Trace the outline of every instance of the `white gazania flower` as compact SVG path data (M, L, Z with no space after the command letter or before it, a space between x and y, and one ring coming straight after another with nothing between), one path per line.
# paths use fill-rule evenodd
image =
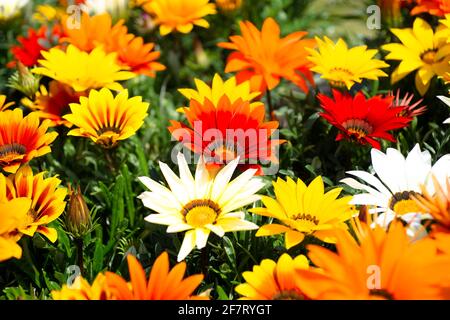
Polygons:
M22 9L29 1L30 0L0 0L0 20L8 20L13 17L19 14Z
M196 169L194 178L191 173L184 157L180 152L177 157L180 174L180 178L164 163L160 163L160 167L169 187L168 188L147 177L139 177L140 181L151 191L142 193L139 197L145 206L158 214L151 214L144 219L149 222L168 226L167 233L186 232L178 257L178 261L182 260L196 247L200 249L206 246L208 237L211 231L220 237L226 232L258 229L258 226L244 219L245 214L239 209L260 199L255 193L261 189L264 185L263 181L253 177L257 169L249 169L230 182L230 180L238 164L239 159L232 160L213 177L208 172L201 157Z
M97 15L105 13L109 13L114 21L121 19L125 19L128 17L130 10L130 0L85 0L85 4L89 12L93 14Z
M376 149L371 149L372 166L376 175L363 171L348 171L347 173L360 179L367 184L361 183L352 178L346 178L340 181L355 189L365 191L365 193L355 195L350 203L357 205L366 205L373 208L369 212L380 214L376 219L376 223L386 227L395 217L399 217L409 224L408 233L412 238L418 238L424 229L421 223L423 219L429 219L430 215L422 213L416 202L409 196L420 194L422 184L430 194L435 193L431 175L435 175L439 181L444 181L450 174L450 154L443 156L432 166L430 153L426 151L422 152L418 144L409 152L406 158L396 149L388 148L386 154Z
M442 101L448 106L450 107L450 98L448 97L442 96L438 96L438 98ZM442 123L446 124L450 124L450 118L449 118Z

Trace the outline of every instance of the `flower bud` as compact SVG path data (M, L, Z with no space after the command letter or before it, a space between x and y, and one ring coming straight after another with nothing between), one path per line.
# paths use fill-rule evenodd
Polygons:
M65 218L65 224L66 230L70 233L76 238L80 238L87 234L91 230L92 226L90 211L87 206L83 196L81 193L80 186L73 190L69 184L69 196L68 209Z

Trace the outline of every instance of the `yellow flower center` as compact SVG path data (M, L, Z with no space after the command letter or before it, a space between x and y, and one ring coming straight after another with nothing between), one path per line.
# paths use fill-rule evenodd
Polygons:
M413 191L405 191L403 192L399 192L393 195L390 200L389 202L389 206L396 214L401 215L409 213L419 212L423 211L421 209L416 202L412 199L411 198L412 195L417 195L417 193Z
M369 291L369 295L374 296L380 297L387 300L394 300L394 298L392 294L386 290L384 289L372 289Z
M273 295L272 300L304 300L304 296L296 290L282 290Z
M350 137L356 140L359 140L365 137L373 132L373 128L367 121L360 119L349 119L342 124L343 126L347 131Z
M336 80L330 81L330 84L334 87L338 87L338 88L347 86L345 85L345 80L346 80L354 78L354 73L352 72L348 69L340 67L336 67L329 70L330 75L332 75L332 77L336 79L340 79L341 80Z
M433 64L437 61L435 61L436 55L436 51L434 50L429 50L424 53L423 53L421 57L424 63L425 62L427 64Z
M199 200L194 200L190 202L184 206L181 213L185 216L186 223L195 228L199 227L203 227L208 224L213 224L220 213L220 209L219 205L214 202L210 200L204 199Z
M298 230L302 232L307 232L311 231L319 224L319 220L316 217L309 214L302 213L300 214L296 214L290 218L296 222L290 225L290 227L291 227Z
M120 134L121 130L117 127L107 126L101 128L96 132L99 137L98 138L97 143L104 147L104 148L109 149L113 147L117 144L117 141L116 136Z
M240 147L239 143L235 143L234 141L229 141L215 140L206 147L204 153L205 157L207 158L207 162L214 163L223 164L233 160L240 156L242 157L245 153L244 148Z
M7 164L15 160L17 160L22 159L24 155L26 152L26 147L21 144L15 143L11 143L13 144L8 144L0 146L0 163L4 163Z

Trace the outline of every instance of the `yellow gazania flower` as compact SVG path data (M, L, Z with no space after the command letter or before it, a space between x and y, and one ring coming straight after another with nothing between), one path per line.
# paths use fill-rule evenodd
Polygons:
M77 92L104 87L113 90L119 91L124 88L116 81L129 80L137 75L127 71L122 71L120 66L116 63L118 54L114 53L106 54L101 48L97 48L89 53L81 51L73 45L69 45L66 52L58 48L53 48L46 52L41 52L45 59L39 60L41 66L33 69L33 73L44 75L70 86Z
M0 112L0 166L5 172L13 173L17 171L21 164L24 164L36 157L43 156L51 151L50 144L57 138L58 132L47 132L50 123L47 119L40 123L38 114L33 112L24 117L21 109L17 109Z
M30 166L23 166L16 173L5 178L1 173L0 176L0 194L6 194L6 199L27 198L32 200L25 225L19 229L20 232L31 237L37 232L42 234L48 238L51 242L57 241L57 233L56 229L47 226L47 224L57 219L63 212L66 205L65 198L67 194L67 189L58 187L61 182L56 176L48 178L44 178L45 171L34 176Z
M20 258L22 254L22 249L16 242L21 238L21 234L17 230L22 228L27 218L27 215L31 204L31 200L24 198L20 198L9 201L5 199L2 200L1 189L0 192L0 263L11 258Z
M286 253L281 256L277 262L269 259L264 259L260 265L255 265L252 271L243 272L242 276L246 282L235 287L236 292L243 296L240 300L302 300L305 298L302 292L299 288L295 280L297 271L302 270L307 270L309 267L308 259L303 255L299 255L293 259Z
M40 23L44 24L50 22L55 21L61 18L65 13L65 11L61 8L56 7L52 5L46 4L42 4L44 5L38 5L35 10L35 12L32 17L32 19Z
M0 112L5 110L9 108L10 106L14 105L14 102L10 102L6 103L6 96L4 95L0 95Z
M231 178L239 162L239 158L230 162L218 172L215 176L211 176L206 167L204 159L200 157L195 174L195 180L192 175L183 154L179 153L177 157L180 174L179 178L165 163L160 163L160 167L170 189L147 177L139 177L140 181L152 192L143 192L139 197L143 202L144 206L158 213L146 216L145 220L152 223L169 226L166 232L170 233L186 231L183 242L178 255L178 261L184 260L187 255L196 247L200 249L205 247L211 231L222 238L226 232L258 229L257 225L245 220L245 214L239 209L258 200L259 196L254 194L265 185L262 181L253 177L257 169L249 169L230 182Z
M209 0L191 0L187 1L183 0L153 0L143 5L144 10L151 14L155 17L155 24L160 26L159 29L162 36L166 35L176 30L177 31L183 33L190 33L194 25L206 28L209 28L209 23L204 18L205 16L216 13L215 5L209 2Z
M252 92L251 90L249 81L245 81L239 84L234 76L225 81L216 73L210 86L200 79L194 79L197 90L187 88L179 89L178 91L189 100L195 100L202 104L207 99L212 102L215 107L217 107L222 96L226 95L232 104L241 98L244 102L251 101L261 94L258 92ZM252 108L263 104L260 102L253 102L250 104Z
M323 241L333 243L334 239L331 235L332 231L337 228L346 229L345 221L352 217L351 206L348 204L352 197L348 196L337 199L342 189L343 188L335 188L325 193L322 177L318 176L307 187L299 178L295 184L295 181L288 177L286 181L280 178L273 183L276 199L266 196L262 196L261 199L266 208L256 208L249 210L253 213L265 216L276 218L282 224L268 224L261 227L255 236L270 236L285 233L285 244L288 249L302 242L305 236L309 234L313 235Z
M68 135L86 137L105 148L113 148L120 140L124 140L135 134L137 130L141 127L147 114L149 103L142 101L142 97L138 96L128 99L128 90L121 91L115 98L109 89L104 88L99 91L95 90L91 90L88 97L80 97L80 104L74 103L70 104L71 113L62 117L66 120L77 127L69 132Z
M383 61L373 58L379 51L374 49L367 49L367 46L358 46L349 49L344 40L340 39L335 43L325 36L323 41L317 37L318 51L309 48L305 48L312 54L307 58L316 65L310 69L322 75L321 77L330 81L332 85L349 89L356 83L361 83L363 79L376 80L380 77L385 77L388 75L380 69L390 66Z
M446 44L446 39L443 35L441 25L434 33L431 26L420 17L414 20L413 28L399 29L391 29L392 33L400 39L401 43L391 43L383 46L381 48L390 52L385 59L394 60L399 60L400 64L394 71L391 77L391 81L393 84L399 81L412 72L416 71L415 80L415 84L417 89L421 95L425 95L429 88L431 81L434 76L443 76L450 71L450 44Z
M108 289L106 285L106 278L104 274L100 273L96 277L94 281L91 286L81 275L77 277L71 286L63 285L59 291L54 290L51 292L53 300L108 300L110 296Z

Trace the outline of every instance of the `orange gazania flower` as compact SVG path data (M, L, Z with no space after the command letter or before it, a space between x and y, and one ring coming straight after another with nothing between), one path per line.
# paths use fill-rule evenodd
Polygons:
M437 244L439 249L446 254L450 254L450 177L447 177L442 185L438 181L435 176L432 176L435 192L434 194L430 194L425 186L421 185L422 195L417 194L412 196L418 205L420 209L422 209L424 213L430 213L436 223L432 226L432 230L430 234L431 237L437 240Z
M231 50L236 50L228 58L225 72L238 72L236 75L239 83L250 79L252 86L252 91L264 92L266 89L273 90L279 83L282 77L294 83L302 90L307 93L309 89L307 84L308 80L313 85L313 77L312 72L308 69L313 65L307 59L309 54L306 48L313 48L316 44L315 40L311 39L301 39L308 33L300 31L293 33L281 39L279 26L274 19L269 18L264 21L261 32L249 21L239 23L241 28L242 36L235 35L230 37L230 42L223 42L218 44L220 47Z
M189 126L172 119L169 129L173 137L198 154L203 154L208 168L217 169L238 157L240 158L240 168L244 170L250 168L258 169L257 174L263 174L260 163L268 161L274 162L278 161L273 149L285 141L271 138L280 123L276 121L264 122L265 116L265 108L263 104L251 106L250 101L244 101L240 98L232 103L227 95L223 95L216 105L207 98L201 103L192 99L189 108L183 108L183 112L186 116Z
M437 299L449 299L447 288L450 282L450 275L448 271L450 257L437 254L437 248L434 242L429 239L424 239L411 243L401 222L394 221L386 232L380 225L372 229L364 223L359 223L355 230L358 236L358 241L353 238L349 232L340 230L336 231L337 241L337 253L319 246L309 246L309 257L314 264L323 270L297 270L297 276L298 286L306 295L313 299L364 299L394 299L398 300Z
M169 270L169 255L164 251L156 260L151 270L148 281L144 269L137 259L131 255L127 256L130 278L130 282L128 282L120 276L111 272L106 272L106 282L113 299L120 300L185 300L193 298L203 298L201 297L192 295L203 279L203 274L193 275L183 279L186 270L186 266L185 262L178 263L173 269Z
M56 229L47 226L47 224L57 219L64 211L66 204L65 199L67 192L67 188L59 188L61 181L56 176L48 178L44 178L45 171L35 175L29 166L23 166L14 174L5 178L0 172L0 199L4 193L5 197L10 200L24 197L32 200L26 223L19 231L25 235L32 236L37 232L42 234L48 238L51 242L55 242L57 238L57 233Z
M45 119L41 124L39 121L39 115L36 113L31 113L24 117L22 110L17 108L17 109L0 112L0 166L5 171L11 173L15 173L21 164L26 163L32 159L46 154L51 151L50 144L57 138L58 132L46 132L51 122Z
M55 300L108 300L110 297L110 295L106 285L106 278L104 274L100 273L97 276L91 286L81 275L77 277L74 282L71 286L63 285L60 291L56 290L52 291L52 298Z
M21 99L22 104L34 111L36 111L40 118L51 120L51 125L54 126L62 125L71 126L68 122L61 117L70 111L69 104L72 103L78 103L80 96L84 96L84 92L76 92L69 86L57 81L51 81L49 84L49 89L42 85L40 91L36 92L34 102L28 98Z
M411 10L411 15L415 15L420 14L426 12L432 15L436 16L443 17L445 14L450 13L450 1L446 0L416 0L417 4L417 6Z

